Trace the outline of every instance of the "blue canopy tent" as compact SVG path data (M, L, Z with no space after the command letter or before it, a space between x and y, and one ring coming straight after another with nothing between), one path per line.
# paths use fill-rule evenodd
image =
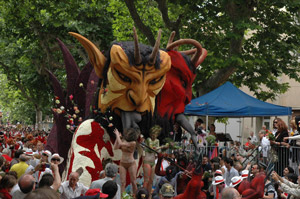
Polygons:
M276 105L259 100L245 93L236 87L230 82L226 82L226 83L214 90L200 97L193 99L185 108L184 114L189 115L201 116L232 117L241 117L272 116L276 116L291 115L292 111L291 107L287 107Z

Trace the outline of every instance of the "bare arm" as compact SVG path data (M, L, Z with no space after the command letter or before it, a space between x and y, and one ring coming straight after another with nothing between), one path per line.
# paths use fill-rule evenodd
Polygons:
M292 140L296 140L300 139L300 135L295 135L297 136L288 137L284 137L284 140L288 140L286 139Z
M122 144L122 140L120 138L120 133L117 128L116 130L115 128L114 132L116 136L116 140L114 144L114 149L120 149L120 148Z
M51 163L52 170L54 174L54 181L52 186L53 188L53 190L57 191L61 185L61 178L59 172L58 165Z

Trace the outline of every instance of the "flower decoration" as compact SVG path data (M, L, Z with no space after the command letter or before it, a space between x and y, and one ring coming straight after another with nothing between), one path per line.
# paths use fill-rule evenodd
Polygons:
M73 99L73 97L72 93L69 97L69 98L72 102Z
M211 144L215 144L216 140L216 137L214 135L210 135L205 138L208 143Z
M77 104L76 104L74 100L74 96L72 94L68 96L69 102L71 103L71 107L67 109L63 106L61 105L58 97L56 95L55 98L55 105L59 107L56 107L52 108L52 110L53 112L63 116L64 117L65 117L67 122L66 129L72 133L74 132L77 127L83 120L80 114L80 111Z
M81 83L80 82L79 87L83 87L83 83Z
M274 141L275 140L275 136L271 133L269 133L268 136L267 136L270 141Z

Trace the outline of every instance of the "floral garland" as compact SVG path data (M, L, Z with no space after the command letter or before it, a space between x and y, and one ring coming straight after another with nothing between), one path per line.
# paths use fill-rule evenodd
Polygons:
M78 125L83 121L80 110L79 110L78 106L74 101L74 97L72 94L68 96L68 98L70 101L72 105L71 107L66 109L61 103L61 102L58 96L55 96L55 106L57 107L52 108L52 110L53 112L63 116L64 117L65 117L67 122L66 129L72 133L74 133ZM80 83L79 86L80 87L84 89L84 87L83 83ZM94 81L92 79L91 83L93 84Z

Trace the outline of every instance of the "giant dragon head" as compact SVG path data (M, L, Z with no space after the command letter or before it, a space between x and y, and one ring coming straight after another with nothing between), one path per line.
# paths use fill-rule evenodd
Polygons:
M77 38L86 50L98 76L102 79L98 101L98 107L103 113L109 108L115 113L124 118L129 116L123 113L131 114L136 112L140 115L144 113L153 113L155 105L155 98L162 88L166 79L166 72L171 68L171 60L169 54L159 49L161 33L160 29L154 48L139 43L135 28L133 28L134 42L127 42L113 43L107 56L105 57L97 47L90 41L86 38L76 33L69 33ZM134 115L134 121L124 122L122 118L123 128L136 127L136 123L140 121L142 117Z

